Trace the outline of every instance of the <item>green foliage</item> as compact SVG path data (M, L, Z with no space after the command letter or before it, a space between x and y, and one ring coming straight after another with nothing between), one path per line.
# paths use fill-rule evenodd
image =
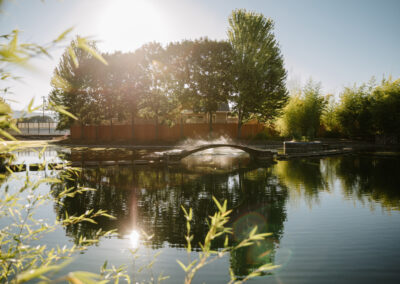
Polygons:
M371 110L371 115L373 119L373 128L377 134L392 135L400 137L400 79L393 81L390 79L386 80L383 80L381 85L375 88L372 93L370 98Z
M400 133L400 80L383 79L380 85L376 84L373 77L368 83L360 86L346 87L341 94L339 103L335 104L334 102L330 103L326 113L323 118L326 130L353 138L369 138L375 135L384 135L398 137Z
M0 204L0 217L7 225L0 229L0 234L1 254L0 265L1 269L0 276L0 281L10 281L14 283L21 283L40 278L50 280L43 276L58 271L68 262L63 262L75 253L86 249L88 245L98 242L98 238L112 234L112 231L106 232L99 232L96 239L92 239L80 238L79 243L69 248L65 247L48 248L46 245L32 245L38 240L55 230L57 226L67 226L81 222L95 222L95 218L101 216L113 218L104 211L88 212L80 216L69 216L60 222L48 223L48 221L35 218L35 213L37 209L47 203L56 202L64 197L82 193L88 189L78 187L74 188L66 189L62 191L54 198L51 192L45 193L38 189L43 184L49 184L62 183L78 173L73 169L69 169L67 173L59 178L42 178L37 180L27 175L21 188L6 190L1 193Z
M364 84L359 87L356 86L352 87L346 87L342 93L341 93L339 105L337 107L337 118L341 126L341 130L347 137L366 137L372 134L372 122L373 120L371 112L371 102L369 98L373 87Z
M383 79L380 85L376 84L373 77L369 82L360 86L345 87L340 96L339 102L335 102L332 95L328 95L323 99L318 85L313 85L311 82L300 92L291 97L289 103L285 108L282 116L278 122L281 132L285 136L291 136L297 139L301 139L303 137L312 138L319 134L328 137L342 137L370 139L375 135L380 135L390 137L399 137L400 133L400 79L394 81L390 79ZM318 134L318 129L322 130Z
M183 108L190 109L196 112L205 112L209 114L210 131L212 131L212 115L222 103L232 102L239 117L239 131L243 122L255 117L262 121L269 121L277 115L286 102L287 94L285 86L286 72L283 66L283 58L273 32L273 21L259 14L238 10L233 12L230 18L229 41L214 41L206 38L169 44L165 49L159 43L147 43L133 53L118 53L102 55L110 66L100 66L95 54L85 55L78 50L80 41L79 37L67 48L53 77L52 102L77 116L81 124L95 124L114 119L122 120L129 116L134 120L135 116L153 119L157 128L158 123L174 124ZM62 114L60 118L59 129L71 127L73 120ZM96 51L94 43L86 42L86 46Z
M182 206L187 222L187 234L186 238L189 263L185 265L181 261L177 260L178 263L185 272L186 275L184 283L188 284L192 283L194 277L199 270L207 265L224 256L228 253L232 253L244 247L252 246L258 241L260 241L272 235L271 233L257 233L258 227L254 226L247 236L237 244L229 247L229 237L232 233L232 229L226 226L229 221L229 216L233 211L227 209L227 200L222 205L214 196L213 199L218 209L218 210L214 215L209 217L209 229L205 237L203 242L199 244L201 248L198 258L192 261L190 257L191 251L191 244L193 237L191 234L191 222L193 217L193 213L191 207L188 211ZM265 263L253 271L241 280L237 280L232 270L230 272L231 279L228 283L242 283L250 279L261 275L263 272L272 270L278 267L270 263ZM218 238L224 238L224 248L218 251L212 250L212 241Z
M73 253L84 250L86 246L98 241L98 239L94 240L80 239L79 244L71 247L59 247L49 248L45 245L34 245L37 240L50 233L61 224L57 221L52 224L40 219L35 219L35 210L44 204L55 201L50 193L43 193L39 188L42 184L61 183L63 179L49 178L36 179L27 174L20 188L5 187L0 194L0 216L3 226L0 230L0 282L5 283L23 283L39 278L44 282L52 282L46 275L53 274L69 263L64 260L69 258ZM18 36L19 32L15 30L10 33L0 37L0 79L6 83L8 80L18 78L9 71L14 66L28 67L29 60L33 57L43 55L50 57L48 50L64 39L72 29L68 29L50 43L44 46L31 43L18 43ZM11 118L11 109L2 97L0 103L0 134L8 139L15 139L5 130L10 129L18 130ZM104 210L96 212L89 212L84 216L72 216L63 220L63 226L69 226L69 222L73 223L93 221L93 216L101 216L110 217ZM93 277L87 273L76 273L57 280L58 281L68 280L73 283L80 283ZM85 50L94 56L99 57L87 44L86 38L77 38L78 50ZM83 191L79 188L62 191L57 198L61 198L66 194L76 194ZM9 179L15 178L14 172L6 165ZM32 111L33 99L28 106L28 112ZM8 88L1 90L1 95L8 93ZM98 236L107 235L112 232L100 232ZM76 59L75 51L70 54ZM39 168L45 168L43 163ZM75 172L70 169L70 173Z
M213 41L206 38L202 38L190 43L190 52L186 59L189 64L186 65L186 71L188 75L185 81L186 90L185 94L187 95L186 100L190 102L190 107L196 112L204 112L209 114L209 119L210 133L212 130L212 114L217 111L220 104L227 103L231 92L230 75L231 66L232 50L230 44L224 41Z
M15 140L13 136L9 134L7 130L10 129L19 132L16 126L16 121L12 120L11 109L5 100L3 95L10 93L10 88L6 84L11 80L19 79L19 77L12 73L11 69L16 66L27 68L32 68L29 64L29 60L34 57L42 56L51 57L49 51L53 48L69 34L70 28L59 35L57 39L44 45L40 45L33 43L19 43L19 37L20 31L16 30L4 35L0 35L0 81L6 86L0 90L0 135L8 140ZM28 112L33 111L32 107L33 99L28 108ZM0 1L0 6L3 4Z
M301 91L291 97L288 104L285 108L282 116L279 121L281 132L284 136L290 136L297 139L304 137L311 139L315 138L320 127L321 119L322 114L325 108L326 102L323 96L322 98L320 83L316 84L310 80Z
M323 128L322 132L321 134L326 137L339 137L342 135L340 131L341 129L337 114L337 104L334 99L333 95L329 94L325 96L326 105L321 117L321 124Z
M16 122L12 117L12 112L10 106L6 103L4 99L0 98L0 141L5 139L8 140L16 140L13 136L9 134L7 130L11 129L15 131L20 132L19 131L16 126Z
M139 101L139 114L143 117L154 119L156 127L156 135L158 135L158 124L163 122L171 124L175 117L177 107L173 88L169 87L173 84L171 71L168 68L168 58L166 54L166 50L158 43L150 43L144 45L135 52L139 55L139 65L143 76L140 83L143 87L143 94Z
M228 36L234 52L231 76L233 88L233 94L231 99L234 104L235 111L238 115L239 121L239 137L242 123L255 116L262 121L270 121L277 115L285 104L287 99L287 91L285 86L286 74L283 64L283 58L278 44L273 33L274 22L260 14L241 9L233 11L229 19L229 25Z
M157 43L146 44L133 53L126 53L116 52L112 54L103 54L103 58L109 64L105 65L98 61L96 57L91 54L86 54L78 50L78 46L74 40L64 53L56 70L52 80L53 89L51 95L52 102L76 115L81 124L99 124L108 121L112 124L113 119L120 121L129 117L133 119L138 115L148 118L154 118L156 122L160 121L170 121L175 109L173 94L170 87L170 73L166 68L164 55L166 51ZM69 128L75 121L63 113L59 117L59 123L58 128L62 129ZM95 43L87 43L92 49L96 50ZM78 66L74 63L75 57L81 62ZM71 56L71 46L74 51L75 56Z
M101 107L96 99L98 89L93 88L95 77L90 71L93 70L98 70L100 63L96 60L89 60L94 57L92 53L88 53L80 47L81 38L79 37L72 41L69 47L67 47L60 60L59 66L55 69L51 84L53 88L49 97L52 108L58 111L58 129L64 129L69 128L76 118L83 122L92 121L94 116L93 109L97 110ZM96 47L94 42L89 42L90 50L95 50ZM75 115L70 115L71 112Z

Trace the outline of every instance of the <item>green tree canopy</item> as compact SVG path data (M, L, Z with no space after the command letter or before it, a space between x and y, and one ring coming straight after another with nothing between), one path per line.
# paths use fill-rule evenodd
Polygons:
M96 97L98 93L95 88L93 70L96 70L97 64L97 60L90 60L93 55L79 48L77 40L73 40L70 45L64 52L60 60L59 64L56 68L51 82L52 90L50 94L50 101L55 105L62 106L72 113L83 123L92 122L97 116L96 112L98 108ZM67 129L74 123L74 119L70 116L63 113L58 113L58 129ZM89 42L90 45L94 50L96 47L94 42Z
M291 136L297 139L304 137L311 139L315 137L320 127L322 113L323 113L326 103L324 98L321 93L321 87L319 83L314 83L311 79L303 89L293 95L284 109L283 114L279 122L282 134L286 136Z
M229 21L228 37L234 53L231 77L233 88L232 100L239 120L238 127L238 133L239 137L242 124L248 119L254 116L264 121L269 121L275 117L286 103L288 94L285 86L286 74L283 64L283 58L273 32L274 25L272 20L266 18L261 14L247 11L243 9L232 11Z
M230 75L230 70L232 70L232 50L230 44L224 41L213 41L206 38L202 38L181 46L184 48L190 48L190 51L186 53L188 64L185 65L187 74L184 86L185 90L184 95L185 99L193 110L197 112L204 112L209 114L209 123L210 133L212 130L212 114L218 110L220 104L227 103L231 92Z
M364 84L359 87L356 86L352 87L346 87L342 93L341 92L340 101L337 110L337 116L341 126L343 133L349 137L364 137L368 136L372 134L372 117L370 109L370 104L371 102L369 98L373 87Z
M383 80L382 84L374 89L371 95L371 114L373 119L373 123L374 129L377 134L390 135L395 135L400 136L400 79L393 81L390 79L388 80Z

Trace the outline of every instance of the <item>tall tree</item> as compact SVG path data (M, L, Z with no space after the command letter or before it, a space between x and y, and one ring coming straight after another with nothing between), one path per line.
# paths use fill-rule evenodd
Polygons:
M194 111L203 112L208 114L209 131L212 132L212 121L213 115L218 109L221 104L228 102L229 95L231 91L231 86L229 78L230 74L232 59L232 50L230 44L224 41L213 41L206 38L202 38L191 43L191 52L189 58L188 75L188 80L185 85L187 89L187 95Z
M370 98L373 87L364 84L359 87L355 85L352 87L345 87L340 96L340 101L337 110L337 116L343 132L346 135L353 138L358 137L369 137L372 133L372 123L373 125L371 110L371 102Z
M166 62L165 53L165 49L158 43L148 43L141 47L137 52L139 57L140 67L144 75L142 80L143 86L143 95L140 101L140 112L142 116L154 119L155 127L155 135L157 140L158 136L159 124L162 123L171 121L171 117L174 113L175 107L176 109L174 97L171 91L170 84L170 76Z
M266 18L261 14L247 11L243 9L232 11L229 21L228 37L234 51L232 71L233 93L232 100L234 104L234 108L238 116L238 138L240 138L242 125L247 120L253 117L266 121L273 119L279 112L285 104L288 97L288 93L285 86L286 74L283 64L283 60L278 43L273 32L274 25L272 20Z
M293 95L289 100L288 104L285 106L283 114L279 122L282 134L291 136L297 139L304 137L311 139L315 137L320 127L321 117L326 105L326 99L322 96L320 83L315 83L311 80L306 83L303 89Z
M66 49L61 58L59 64L54 71L54 74L51 81L52 89L50 96L51 102L56 105L61 106L75 115L82 124L87 123L91 123L98 118L99 113L95 112L98 108L98 94L94 82L93 70L98 69L98 63L101 67L103 64L96 60L92 60L94 56L80 48L76 39ZM68 129L75 121L72 117L63 113L58 113L58 129ZM95 43L90 41L90 47L96 49Z
M373 120L373 126L376 134L393 136L397 136L397 138L400 138L400 78L394 81L390 78L386 80L383 80L381 85L375 88L372 92L370 100L371 102L371 113Z
M144 95L145 85L145 81L144 79L146 75L140 67L140 57L137 52L132 53L128 53L121 56L120 61L123 71L124 79L122 87L121 85L122 100L125 107L125 111L130 115L132 128L131 130L133 139L135 138L134 127L135 122L135 118L139 115L139 106L140 102Z

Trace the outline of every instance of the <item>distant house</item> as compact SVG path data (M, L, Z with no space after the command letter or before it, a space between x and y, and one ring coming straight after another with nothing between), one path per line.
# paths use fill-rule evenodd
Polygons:
M38 123L55 123L55 121L52 117L45 115L46 116L41 115L37 115L35 116L20 118L20 122Z
M229 104L227 103L222 103L218 105L218 110L212 114L212 122L215 123L236 123L238 118L234 118L228 117L228 115L230 111ZM182 118L182 122L187 124L190 123L208 123L209 121L209 115L208 113L200 112L195 112L192 110L183 110L181 113Z
M43 116L43 112L30 112L30 113L23 111L13 110L12 117L16 119L20 122L41 123L51 123L56 122L55 117L57 116L53 113L48 111L47 110Z

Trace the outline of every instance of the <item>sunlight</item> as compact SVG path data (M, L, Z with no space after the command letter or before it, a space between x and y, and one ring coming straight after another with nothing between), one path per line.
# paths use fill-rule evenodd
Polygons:
M140 236L139 232L136 230L132 230L130 234L128 236L131 246L133 249L137 248L139 246Z
M97 20L98 26L98 37L103 40L105 45L109 46L113 49L120 50L132 50L147 42L155 41L162 41L166 35L166 24L162 17L162 15L154 4L148 1L142 0L114 0L104 7Z

